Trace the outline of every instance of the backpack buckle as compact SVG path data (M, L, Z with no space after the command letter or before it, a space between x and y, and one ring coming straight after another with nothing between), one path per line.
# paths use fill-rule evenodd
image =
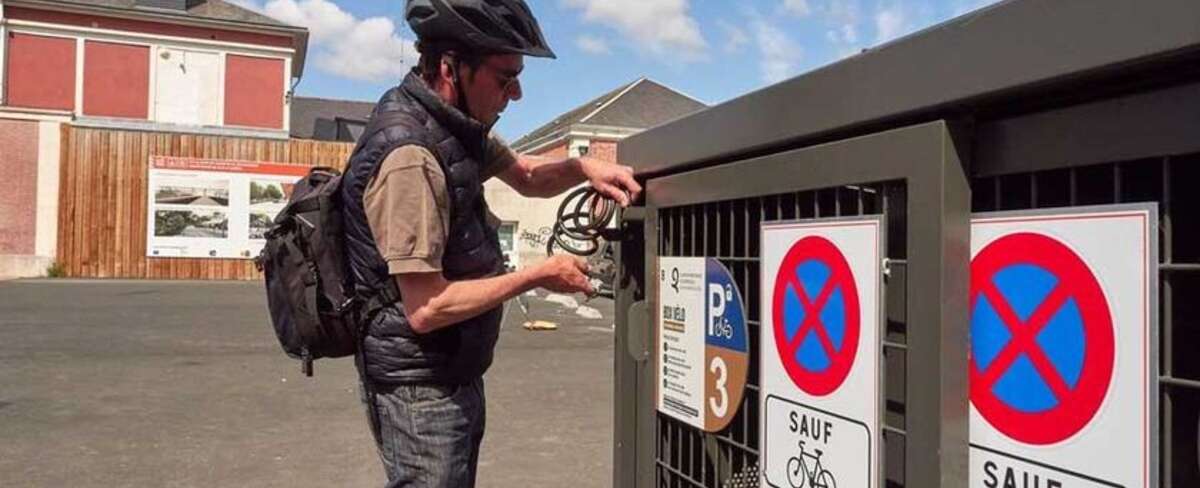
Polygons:
M340 315L355 305L359 300L357 296L349 296L344 302L339 305L335 306L335 313Z

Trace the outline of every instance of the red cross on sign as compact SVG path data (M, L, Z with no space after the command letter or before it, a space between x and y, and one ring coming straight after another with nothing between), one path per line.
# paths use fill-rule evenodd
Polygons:
M1102 288L1089 266L1069 247L1050 237L1029 232L1006 235L983 248L972 261L970 297L971 309L970 400L989 424L1013 439L1027 444L1048 445L1073 437L1091 421L1105 399L1114 371L1114 334L1112 316Z
M794 383L802 390L814 396L826 396L838 389L847 377L854 363L860 332L860 305L857 287L848 263L840 250L830 241L817 235L801 239L792 246L781 263L775 282L772 307L775 341L783 366Z

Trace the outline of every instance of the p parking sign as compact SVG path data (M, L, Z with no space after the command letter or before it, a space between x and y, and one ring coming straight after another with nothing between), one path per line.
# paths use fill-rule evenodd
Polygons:
M661 258L659 263L658 338L658 411L706 431L715 432L724 429L737 413L742 402L749 365L749 338L746 325L746 309L734 277L720 261L710 258Z

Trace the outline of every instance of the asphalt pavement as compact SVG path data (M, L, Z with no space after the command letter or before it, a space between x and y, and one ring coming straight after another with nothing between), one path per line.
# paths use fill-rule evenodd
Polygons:
M0 281L0 487L373 487L384 482L359 395L352 360L319 360L314 378L303 377L296 362L283 355L271 331L260 283L37 280ZM612 302L601 298L588 304L603 312L601 319L585 319L558 304L532 298L531 318L559 323L558 331L530 332L519 327L526 319L516 307L507 312L494 365L486 377L488 428L480 464L480 487L611 487L612 433Z

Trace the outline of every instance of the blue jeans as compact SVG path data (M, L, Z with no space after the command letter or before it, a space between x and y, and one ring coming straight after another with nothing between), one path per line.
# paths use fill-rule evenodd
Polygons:
M388 480L386 488L473 488L475 484L480 445L484 434L486 412L482 377L464 385L418 384L376 387L366 390L374 394L376 411L371 413L371 402L367 402L368 414L371 418L372 430Z

